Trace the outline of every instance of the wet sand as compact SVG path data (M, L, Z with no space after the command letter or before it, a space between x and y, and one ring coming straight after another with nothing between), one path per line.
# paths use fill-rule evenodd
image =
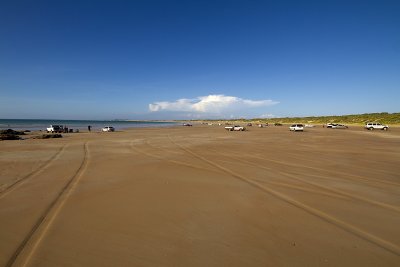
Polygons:
M400 266L400 128L393 128L389 131L366 131L359 127L342 130L336 129L310 128L303 132L289 132L287 126L259 128L250 126L246 132L227 132L220 126L195 125L186 127L134 129L122 132L65 134L63 139L0 141L0 266Z

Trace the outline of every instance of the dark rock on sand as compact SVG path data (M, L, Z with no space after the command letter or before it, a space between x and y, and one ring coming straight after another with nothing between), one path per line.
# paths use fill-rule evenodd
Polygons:
M0 130L0 135L6 134L15 135L25 135L25 132L23 131L17 131L10 129L6 129L8 130Z
M34 139L45 139L56 138L60 138L64 137L60 134L45 134L38 136L34 137Z
M9 134L0 134L0 140L21 140L22 138L17 135Z
M6 129L8 130L0 130L0 140L18 140L23 139L18 135L24 135L26 134L22 131L15 131L11 129Z

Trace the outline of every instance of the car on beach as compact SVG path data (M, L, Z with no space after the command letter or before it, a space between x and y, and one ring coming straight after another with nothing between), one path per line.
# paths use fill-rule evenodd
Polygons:
M183 123L182 126L189 126L189 127L193 125L189 123Z
M105 132L114 132L115 130L115 128L111 126L106 126L102 128L102 131Z
M333 124L331 128L334 129L346 129L349 127L343 124Z
M46 131L48 132L46 133L63 133L64 131L64 127L61 125L50 125L50 127L47 127Z
M384 131L388 130L389 126L388 125L384 125L380 123L376 122L369 122L363 127L368 130L373 130L377 129L382 130L386 130Z
M332 128L334 124L335 125L334 123L327 123L326 126L326 128Z
M225 129L229 131L245 131L246 129L245 127L237 125L233 126L226 126Z
M303 131L304 129L304 128L303 124L294 124L290 126L289 129L291 131L295 131L293 132L299 131Z

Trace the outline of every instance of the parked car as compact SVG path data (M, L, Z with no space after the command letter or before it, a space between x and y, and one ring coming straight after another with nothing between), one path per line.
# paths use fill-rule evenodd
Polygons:
M365 129L370 130L378 129L381 130L388 130L389 126L388 125L384 125L380 123L376 122L368 122L364 127Z
M188 123L184 123L181 125L186 126L192 126L192 124Z
M282 126L282 124L280 123L274 123L274 126Z
M49 125L51 126L46 129L48 133L63 133L64 131L64 127L61 125Z
M304 129L304 128L303 124L294 124L290 126L289 129L291 131L303 131Z
M331 128L335 125L337 124L334 123L327 123L326 126L326 128Z
M237 125L233 126L226 126L225 129L229 131L245 131L246 129L245 127Z
M114 132L115 130L115 128L111 126L106 126L102 128L102 131L105 132Z
M347 129L348 127L348 126L341 124L333 124L331 128L334 129Z

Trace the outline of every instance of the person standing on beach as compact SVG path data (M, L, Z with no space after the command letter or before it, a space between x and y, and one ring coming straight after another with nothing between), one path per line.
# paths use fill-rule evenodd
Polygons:
M88 129L88 131L91 132L91 126L89 124Z

